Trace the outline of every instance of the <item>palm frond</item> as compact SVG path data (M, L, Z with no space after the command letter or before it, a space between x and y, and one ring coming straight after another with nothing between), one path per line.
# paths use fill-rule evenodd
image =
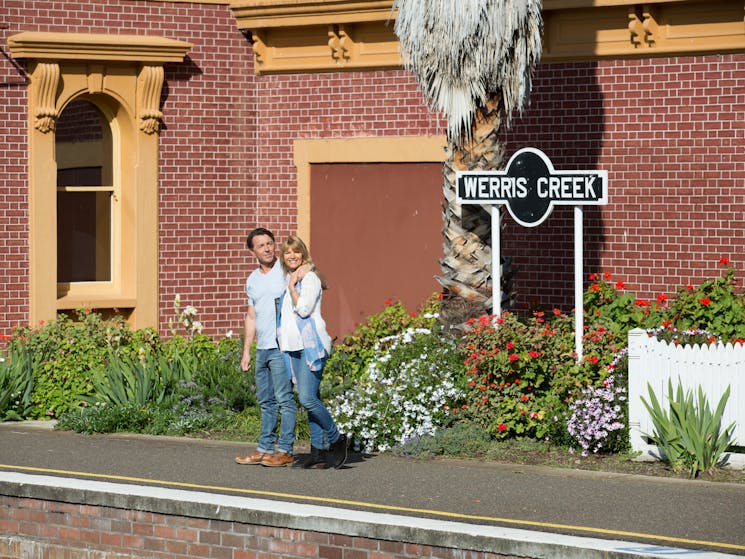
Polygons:
M542 27L541 0L394 0L393 8L399 10L393 29L398 37L406 67L415 74L427 102L447 117L449 140L459 147L470 139L475 112L491 98L499 99L505 124L509 125L513 112L522 109L530 95L532 70L540 59Z

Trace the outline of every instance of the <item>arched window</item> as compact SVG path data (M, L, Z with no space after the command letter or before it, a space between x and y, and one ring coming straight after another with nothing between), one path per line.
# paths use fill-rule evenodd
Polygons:
M29 293L29 323L53 319L58 313L83 308L123 315L136 327L158 326L158 135L162 115L159 104L164 77L163 63L183 61L190 44L157 37L27 32L11 36L8 41L13 57L27 60L31 84L29 95L29 226L30 230Z
M114 185L111 131L107 120L95 104L81 100L74 100L64 109L57 122L55 147L57 166L57 274L58 291L69 290L70 284L81 282L111 282L114 276L112 255L115 230L119 224L117 203L120 198Z

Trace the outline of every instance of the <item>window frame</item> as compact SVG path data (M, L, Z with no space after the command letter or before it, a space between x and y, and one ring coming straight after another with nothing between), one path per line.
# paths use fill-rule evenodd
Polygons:
M30 83L28 100L29 166L29 324L55 319L58 313L81 308L115 312L125 315L133 327L159 327L158 266L158 134L162 115L159 104L164 78L163 65L168 62L182 62L191 45L181 41L149 36L24 32L7 38L11 53L16 59L26 59ZM85 282L71 284L68 292L58 293L56 228L57 222L55 124L64 107L74 99L92 100L109 121L112 136L113 182L119 188L121 215L119 237L113 246L112 259L119 268L111 285Z

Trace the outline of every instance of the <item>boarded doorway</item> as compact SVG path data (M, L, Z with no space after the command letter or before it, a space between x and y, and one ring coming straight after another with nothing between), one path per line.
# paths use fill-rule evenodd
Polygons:
M371 314L382 310L387 300L400 301L412 312L432 293L441 291L434 276L440 273L439 260L442 254L442 239L441 235L442 163L341 163L341 164L311 164L311 234L313 259L328 280L331 288L323 293L323 312L330 335L341 339Z

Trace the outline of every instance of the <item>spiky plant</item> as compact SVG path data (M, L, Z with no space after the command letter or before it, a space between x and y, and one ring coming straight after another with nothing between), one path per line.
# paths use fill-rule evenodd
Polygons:
M428 104L446 117L448 142L444 172L443 234L444 238L444 255L441 261L442 275L436 279L454 296L443 307L443 319L452 325L491 309L491 249L489 245L491 223L486 212L478 206L461 207L456 201L455 170L500 170L505 164L504 147L498 139L502 127L509 127L514 113L523 109L530 95L532 70L540 60L542 27L541 0L394 0L393 6L397 13L394 29L399 41L406 68L413 72Z

